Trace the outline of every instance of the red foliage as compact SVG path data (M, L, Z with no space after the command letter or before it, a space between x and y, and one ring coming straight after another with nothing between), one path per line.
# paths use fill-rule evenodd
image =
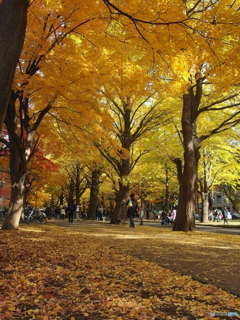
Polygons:
M54 162L49 159L46 158L44 154L41 150L37 150L34 154L33 160L34 164L34 167L37 167L41 169L45 169L51 171L57 171L59 169L59 165L55 164Z

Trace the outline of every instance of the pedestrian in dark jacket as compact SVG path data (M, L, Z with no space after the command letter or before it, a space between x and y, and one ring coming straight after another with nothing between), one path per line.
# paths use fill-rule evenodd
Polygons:
M135 227L134 221L134 217L137 215L138 209L138 204L136 198L135 200L135 195L133 192L130 196L130 198L127 202L127 215L129 219L129 227Z
M75 210L75 205L73 204L69 204L68 208L67 209L68 213L69 223L73 223Z

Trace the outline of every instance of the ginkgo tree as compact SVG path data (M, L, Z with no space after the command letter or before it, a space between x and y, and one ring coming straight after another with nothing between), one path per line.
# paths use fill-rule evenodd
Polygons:
M239 114L237 110L238 104L237 98L238 94L237 88L234 88L234 84L238 83L239 73L239 62L237 53L239 48L239 16L238 3L234 1L213 1L209 2L199 1L186 1L164 2L162 8L158 7L159 3L155 3L157 10L151 10L149 4L141 3L142 7L136 15L133 4L125 3L119 8L114 1L105 1L111 13L123 26L126 21L131 22L127 34L135 32L143 47L144 52L154 51L154 72L158 71L165 82L173 82L170 93L182 94L182 127L184 154L184 160L181 173L179 169L180 184L179 204L177 218L174 225L174 230L192 230L194 226L194 218L198 162L200 157L199 149L201 143L209 137L237 124L239 120ZM197 119L203 112L228 110L226 118L221 121L205 135L197 137ZM220 89L223 95L208 103L205 99L205 105L201 104L202 97L207 93L203 87L210 85L216 97ZM228 90L232 83L232 91ZM182 167L178 161L178 169ZM145 58L150 57L146 53ZM166 47L163 42L168 43ZM223 103L228 101L227 105Z
M67 88L68 85L65 80L58 82L56 76L56 67L61 73L62 54L56 63L56 55L60 52L56 51L56 47L67 52L72 51L75 45L75 40L67 38L70 34L77 30L89 20L79 22L82 16L78 16L77 22L73 5L69 7L61 15L47 6L44 1L37 1L32 3L29 13L29 20L25 45L20 61L8 106L7 114L5 122L8 132L9 141L5 141L9 145L10 155L10 172L12 189L9 209L9 213L3 225L3 228L17 228L23 207L24 189L24 183L26 176L28 163L35 149L38 139L38 129L46 115L47 115L58 97L64 95L63 88ZM40 23L36 19L40 15ZM62 46L64 39L66 44ZM72 77L69 82L73 81Z
M135 80L139 73L144 72L141 68L137 69L131 61L123 63L118 75L111 75L111 78L115 78L114 85L110 82L103 82L101 91L102 95L101 106L111 115L112 119L113 127L110 133L115 143L115 152L105 144L101 137L95 144L102 156L111 164L118 176L118 189L116 193L116 205L111 218L111 223L119 223L121 220L121 210L122 202L127 196L129 189L129 175L141 158L148 150L143 150L135 151L134 146L145 134L157 128L168 121L168 117L165 112L161 109L161 98L155 94L155 89L150 87L150 81L151 77L147 76L146 78L142 77L139 81ZM136 84L133 86L133 81Z

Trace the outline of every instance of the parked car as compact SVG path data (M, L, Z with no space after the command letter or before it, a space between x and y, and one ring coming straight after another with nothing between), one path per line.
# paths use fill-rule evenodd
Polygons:
M240 219L240 213L234 212L230 214L232 214L232 219Z

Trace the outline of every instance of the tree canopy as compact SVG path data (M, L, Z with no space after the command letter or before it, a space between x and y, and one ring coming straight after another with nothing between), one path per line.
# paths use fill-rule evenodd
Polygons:
M193 230L196 205L196 196L206 158L214 152L208 163L214 163L214 170L218 171L218 160L223 158L229 169L233 164L232 159L222 154L221 148L231 149L239 136L240 109L239 90L239 21L240 16L239 1L227 0L203 1L178 0L170 1L116 1L112 0L68 1L33 0L28 3L26 33L22 30L21 36L25 41L20 59L15 49L15 64L6 61L16 72L9 92L9 83L1 84L9 94L1 94L2 114L5 124L1 140L5 158L9 158L9 170L12 189L8 215L4 228L17 228L27 193L42 195L42 203L56 191L68 185L67 181L70 177L69 168L78 162L88 170L88 181L95 170L99 171L99 184L103 173L114 183L116 205L111 221L115 223L121 221L120 207L128 192L137 185L157 199L169 197L169 192L179 193L178 208L175 230ZM225 177L222 170L216 185L225 183L229 178L236 185L236 173L229 170ZM5 6L0 3L0 16ZM220 147L216 147L215 136ZM13 76L9 74L10 83ZM19 43L18 52L22 49Z

